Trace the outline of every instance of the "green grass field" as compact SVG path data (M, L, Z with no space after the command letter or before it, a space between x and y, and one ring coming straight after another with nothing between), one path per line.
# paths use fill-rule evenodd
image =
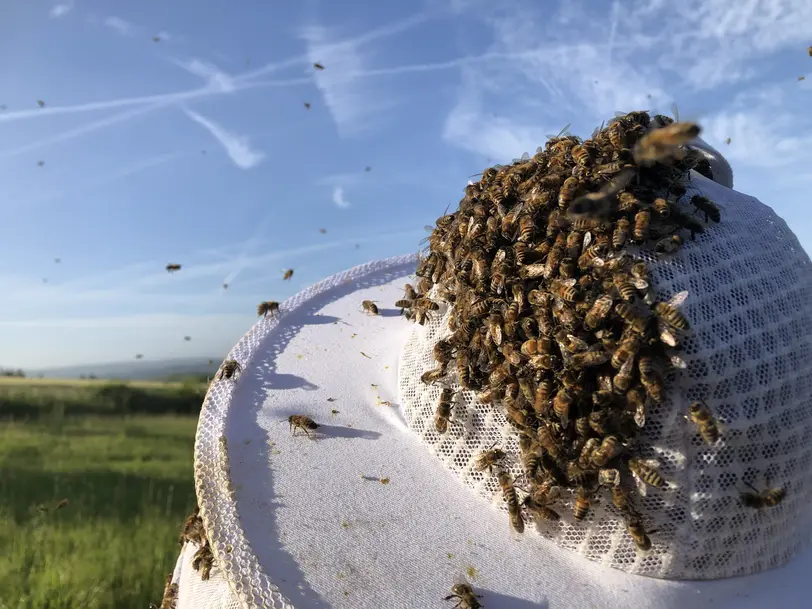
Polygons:
M195 507L192 466L194 435L205 387L180 384L112 384L96 381L0 381L0 609L47 608L145 608L162 596L165 575L173 568L178 553L177 537L185 517ZM54 509L63 498L69 501L62 509Z

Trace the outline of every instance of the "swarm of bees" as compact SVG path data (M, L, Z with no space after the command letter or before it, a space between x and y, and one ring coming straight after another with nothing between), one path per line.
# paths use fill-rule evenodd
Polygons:
M437 366L421 375L423 383L442 385L435 415L435 431L444 435L454 423L455 387L476 392L477 400L500 408L519 439L523 484L519 484L502 464L506 452L494 446L476 458L475 469L496 475L514 531L523 532L525 513L538 521L558 521L557 503L570 504L575 521L585 520L598 493L604 490L625 520L627 530L641 552L652 548L643 517L634 505L635 494L667 486L656 461L641 458L647 409L665 400L667 372L684 364L678 355L682 334L691 327L679 307L688 295L682 292L667 302L656 297L645 261L629 253L647 249L650 257L671 255L708 225L722 220L719 208L704 196L685 197L691 169L709 175L706 158L686 146L701 132L698 125L640 111L616 117L586 140L564 133L550 139L544 148L509 165L487 168L478 183L469 182L458 210L438 218L417 268L418 286L406 285L404 297L394 305L421 326L447 304L449 336L433 347ZM694 404L687 415L704 442L717 442L722 430L706 404ZM761 506L775 500L762 493L742 502Z

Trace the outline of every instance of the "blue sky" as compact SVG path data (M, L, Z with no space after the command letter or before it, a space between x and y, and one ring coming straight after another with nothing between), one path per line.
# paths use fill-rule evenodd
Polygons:
M812 142L810 30L812 4L808 0L712 1L524 2L497 0L418 0L403 2L330 2L220 1L127 2L15 0L0 7L0 207L0 366L31 368L128 360L142 352L146 359L224 355L253 322L257 301L284 298L332 273L375 258L415 251L427 225L458 201L470 174L529 152L570 122L571 132L585 137L617 111L645 109L666 113L676 101L682 118L700 121L706 141L719 148L733 165L736 188L759 198L784 217L810 252L812 238L807 236ZM184 267L170 276L163 269L171 261ZM282 282L282 270L295 268L293 281Z

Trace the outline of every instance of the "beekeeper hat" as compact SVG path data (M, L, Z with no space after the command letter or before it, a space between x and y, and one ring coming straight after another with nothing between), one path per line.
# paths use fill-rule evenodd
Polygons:
M441 436L433 427L438 388L420 383L421 373L436 365L431 352L448 314L442 308L424 327L408 323L394 305L416 267L415 256L371 262L322 281L282 304L278 315L259 320L228 355L242 365L242 374L213 382L201 412L195 451L195 473L198 502L216 560L211 580L204 583L190 565L194 546L182 554L174 578L180 583L178 607L293 607L301 609L452 607L457 600L443 601L460 577L469 582L484 608L614 609L799 608L811 606L812 458L812 274L809 259L783 220L758 200L694 174L688 194L701 193L720 206L724 221L685 245L673 259L649 265L658 293L690 292L684 310L692 327L682 356L687 366L669 390L672 407L648 413L658 437L653 443L671 487L648 495L644 508L658 530L649 553L638 553L621 519L606 502L598 502L583 525L565 517L543 535L530 528L521 537L510 531L502 497L491 476L472 467L475 456L499 438L515 453L496 409L464 397L454 406L457 423ZM727 429L722 441L705 446L683 414L697 397L711 401ZM746 508L739 500L744 481L764 481L787 490L786 499L773 509ZM288 416L309 415L320 426L308 434L290 431ZM362 300L376 301L380 315L370 315L362 309Z

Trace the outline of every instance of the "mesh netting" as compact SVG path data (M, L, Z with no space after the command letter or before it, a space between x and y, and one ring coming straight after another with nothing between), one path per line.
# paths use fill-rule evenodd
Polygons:
M812 270L810 260L785 222L761 202L713 183L693 172L689 194L703 194L719 205L725 220L689 243L673 258L660 260L647 251L628 251L648 263L655 289L664 300L686 289L690 293L683 309L693 328L681 347L686 369L668 378L669 396L660 404L651 404L646 418L644 458L655 458L670 486L661 490L652 489L638 501L653 530L651 552L638 552L611 500L596 501L585 521L576 522L568 509L557 523L538 523L539 531L563 547L602 564L638 574L671 579L712 579L747 574L782 565L808 541L812 520L808 506L812 498L812 324ZM425 326L416 326L403 352L399 370L401 398L408 424L443 463L469 487L501 509L507 510L496 477L475 469L476 456L497 443L509 454L506 466L515 478L522 476L517 435L496 406L476 403L474 393L452 383L455 393L452 423L443 436L435 430L434 418L441 387L420 382L421 374L437 366L432 350L438 340L449 337L447 308L444 304ZM707 400L725 426L724 438L712 445L704 444L692 424L684 419L691 401ZM786 500L770 510L754 510L741 505L739 497L748 482L762 489L767 484L787 490Z

